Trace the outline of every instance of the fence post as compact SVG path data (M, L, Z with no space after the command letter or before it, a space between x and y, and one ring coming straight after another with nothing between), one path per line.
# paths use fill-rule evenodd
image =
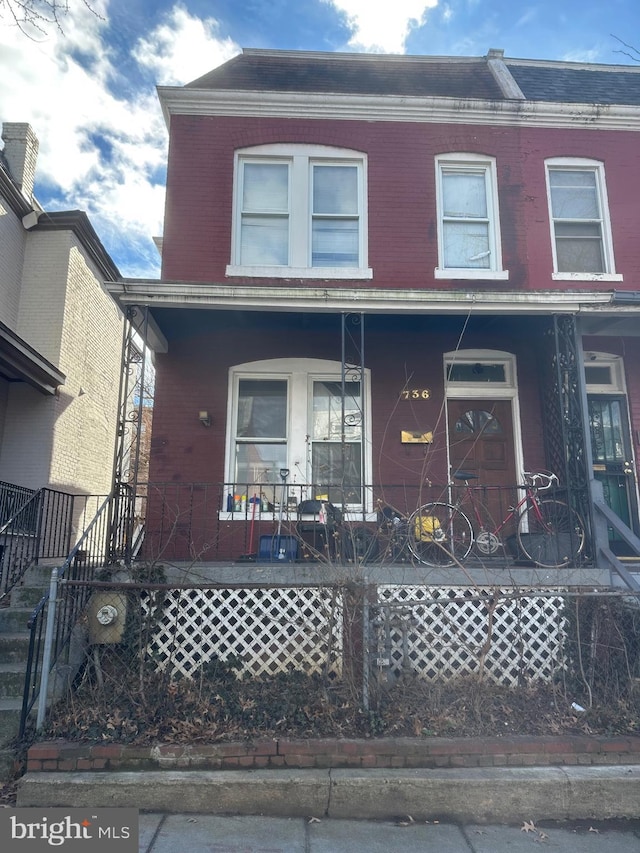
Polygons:
M49 593L49 601L47 609L47 620L45 632L45 640L43 652L42 670L38 700L38 707L36 725L36 730L41 728L46 714L46 710L51 656L55 623L55 614L57 602L58 572L58 568L54 568L51 575Z

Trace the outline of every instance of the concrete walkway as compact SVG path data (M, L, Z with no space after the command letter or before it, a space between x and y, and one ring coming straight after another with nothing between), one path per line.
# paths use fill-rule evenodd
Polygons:
M439 853L534 853L540 844L559 853L636 853L640 850L640 822L612 826L587 824L543 827L527 822L520 826L464 825L412 822L407 819L396 822L371 822L323 819L311 821L299 818L247 817L226 817L206 815L183 815L141 814L140 819L139 853L423 853L430 850Z
M150 813L263 816L276 818L390 820L409 815L418 823L437 820L459 823L515 824L525 820L542 821L640 819L640 765L443 769L263 770L112 772L28 772L20 781L17 797L18 807L134 807Z

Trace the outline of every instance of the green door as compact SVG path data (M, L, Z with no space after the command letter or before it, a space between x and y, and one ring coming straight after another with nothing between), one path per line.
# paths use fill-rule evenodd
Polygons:
M594 477L602 483L605 502L620 518L625 524L636 532L635 514L635 481L626 407L626 400L625 396L588 395L588 406ZM614 530L610 528L609 532L612 552L624 556L627 547L616 535Z

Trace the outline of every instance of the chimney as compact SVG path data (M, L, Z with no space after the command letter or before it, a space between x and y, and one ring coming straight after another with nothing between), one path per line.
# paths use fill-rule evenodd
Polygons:
M8 165L11 176L17 184L28 201L32 203L39 143L34 131L28 123L8 123L3 123L2 137L4 144L3 153Z

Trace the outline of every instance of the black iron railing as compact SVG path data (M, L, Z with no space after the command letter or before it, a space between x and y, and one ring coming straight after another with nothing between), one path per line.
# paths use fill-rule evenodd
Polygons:
M74 587L69 591L65 582L95 579L97 570L113 565L113 496L109 495L101 501L83 533L60 567L53 570L51 585L31 614L28 624L30 635L19 736L24 735L28 718L36 702L39 701L39 723L48 701L64 688L75 671L74 656L82 654L82 633L77 629L86 607L89 591L87 587Z
M34 491L14 487L13 492L6 488L0 489L0 498L3 509L12 509L0 527L0 599L4 598L22 579L30 567L43 559L53 559L66 556L70 549L74 524L84 511L86 498L45 488Z

